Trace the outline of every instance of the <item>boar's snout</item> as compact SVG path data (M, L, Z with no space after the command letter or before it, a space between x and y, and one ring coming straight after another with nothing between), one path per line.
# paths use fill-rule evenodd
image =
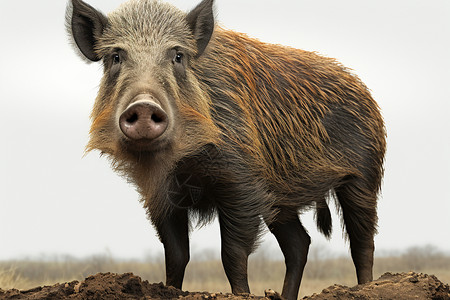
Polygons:
M135 141L144 140L151 141L161 136L167 129L169 121L168 116L161 106L155 102L150 100L139 100L131 103L121 115L119 121L120 128L126 137Z

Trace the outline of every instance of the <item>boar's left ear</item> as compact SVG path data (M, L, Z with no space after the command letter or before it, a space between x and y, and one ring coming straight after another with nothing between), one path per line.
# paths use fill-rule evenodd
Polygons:
M71 0L67 7L66 20L66 25L68 30L82 54L91 61L99 61L100 59L95 51L95 45L98 39L103 33L104 28L108 25L108 19L103 14L81 0Z
M214 30L215 23L214 19L213 6L213 0L203 0L199 5L189 12L186 19L192 31L197 42L197 57L201 56L208 44Z

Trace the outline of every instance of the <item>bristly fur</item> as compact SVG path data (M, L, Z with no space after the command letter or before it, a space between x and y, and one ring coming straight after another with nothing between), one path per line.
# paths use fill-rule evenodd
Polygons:
M130 0L106 17L88 6L76 12L69 4L66 23L78 46L90 60L102 59L105 73L91 116L92 123L87 151L98 150L110 157L113 168L137 187L149 216L165 246L166 256L167 283L180 288L189 255L188 228L189 216L197 216L201 226L218 214L222 239L222 256L225 270L235 293L248 292L246 258L255 248L265 222L276 237L285 256L288 269L282 296L295 299L306 258L310 239L297 214L307 209L315 209L318 229L328 238L331 233L331 215L327 200L335 198L348 235L359 283L372 279L373 239L377 224L376 204L383 174L383 161L386 148L384 123L378 107L367 88L356 75L335 60L311 52L265 43L215 25L211 0L204 0L188 14L158 0ZM140 94L150 94L166 112L170 121L166 131L151 148L137 145L125 137L118 125L120 115ZM74 17L81 18L74 29L71 25ZM112 68L114 57L119 59Z
M384 149L384 126L376 104L365 86L358 78L332 59L325 58L313 53L286 47L265 44L237 33L225 30L218 30L206 56L201 59L197 71L213 100L213 117L226 138L232 140L246 153L250 153L255 163L252 168L257 168L259 173L264 175L271 191L278 195L280 205L287 205L297 209L323 202L329 191L355 178L371 173L369 194L373 197L380 187Z

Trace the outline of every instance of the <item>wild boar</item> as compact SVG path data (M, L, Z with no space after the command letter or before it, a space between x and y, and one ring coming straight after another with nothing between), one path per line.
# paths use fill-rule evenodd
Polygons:
M80 0L71 0L67 12L67 27L77 49L87 61L102 62L104 73L93 109L88 151L95 149L109 157L113 168L136 186L143 203L165 249L166 284L181 289L186 265L189 260L189 230L192 219L204 224L217 216L220 224L222 262L233 293L248 293L247 266L248 256L255 248L265 223L275 236L285 257L286 271L282 296L288 299L296 299L307 257L310 239L299 218L299 214L306 209L315 209L318 229L329 237L331 231L331 215L327 203L333 198L338 203L349 241L359 284L371 281L377 217L377 199L382 179L385 148L385 128L379 108L366 87L359 78L335 60L315 53L278 45L268 44L216 25L213 10L213 0L204 0L190 12L185 13L166 3L153 0L130 0L107 16Z

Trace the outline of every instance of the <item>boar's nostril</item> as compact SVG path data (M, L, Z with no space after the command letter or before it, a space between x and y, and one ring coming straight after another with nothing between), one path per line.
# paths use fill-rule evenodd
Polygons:
M138 115L139 114L135 113L130 116L132 117L127 118L126 121L127 122L131 124L136 122L137 120L138 122Z
M165 111L157 104L151 101L140 101L130 105L121 115L119 121L119 125L121 130L125 136L132 140L152 140L157 138L163 134L167 128L168 124L168 117Z
M163 118L163 117L156 115L158 114L153 114L151 117L151 118L154 122L159 123L164 121Z

